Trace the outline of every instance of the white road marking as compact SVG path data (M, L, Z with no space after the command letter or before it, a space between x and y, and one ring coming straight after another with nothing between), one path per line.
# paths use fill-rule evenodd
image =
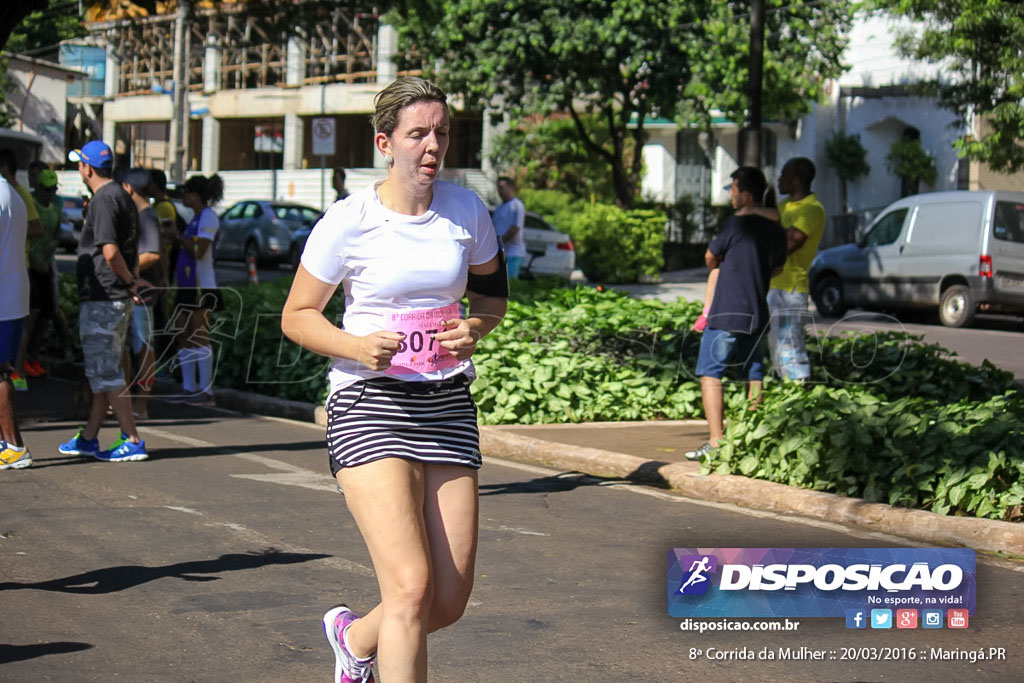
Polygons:
M503 525L495 526L481 524L480 530L511 532L524 535L533 536L549 537L550 534L533 531L519 527L511 527Z
M164 506L165 508L173 510L187 513L202 516L205 514L190 508L178 506Z
M231 474L232 477L252 480L262 482L294 486L316 490L337 493L337 485L333 480L325 481L324 475L310 472L302 473L266 474Z

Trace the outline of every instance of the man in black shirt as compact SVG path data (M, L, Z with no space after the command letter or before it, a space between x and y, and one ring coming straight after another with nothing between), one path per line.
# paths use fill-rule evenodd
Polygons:
M122 349L142 280L138 280L138 212L125 190L112 180L112 151L102 141L93 141L69 153L69 160L78 163L80 175L93 194L86 211L79 245L76 270L80 303L79 328L85 362L85 371L93 393L90 415L86 426L67 442L59 446L60 453L70 455L90 455L104 461L115 462L145 460L148 456L136 429L121 364ZM97 435L110 405L120 426L120 436L108 450L100 450Z
M786 233L779 224L756 215L730 216L719 234L710 244L705 256L709 268L720 268L720 275L702 339L696 371L700 378L703 404L709 427L709 441L684 456L693 461L713 453L724 433L724 405L721 379L729 367L739 368L748 383L748 399L755 400L761 393L763 376L764 332L769 320L766 296L770 279L775 271L780 271L786 260ZM757 168L741 167L731 175L730 199L734 209L763 206L768 186L763 173Z

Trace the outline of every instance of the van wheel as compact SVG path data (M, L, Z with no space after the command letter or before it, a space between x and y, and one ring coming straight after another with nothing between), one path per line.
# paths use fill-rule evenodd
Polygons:
M942 324L946 326L959 328L972 326L976 312L976 307L968 287L964 285L952 285L942 293L939 306L939 317Z
M834 318L841 317L848 309L843 296L841 280L836 276L826 276L817 282L813 294L813 298L819 313L825 317Z

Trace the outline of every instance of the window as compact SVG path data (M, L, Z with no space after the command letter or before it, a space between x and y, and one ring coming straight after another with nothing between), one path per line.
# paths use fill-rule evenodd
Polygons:
M222 218L232 220L241 218L243 210L246 205L247 204L241 203L233 205L224 215Z
M1013 202L1000 201L996 204L993 234L996 239L1020 243L1024 243L1024 204Z
M874 226L866 236L864 242L864 246L880 246L894 243L898 238L901 232L906 216L908 209L904 208L893 211L882 217Z
M259 218L263 212L261 208L258 204L251 202L245 204L244 212L242 218L249 219Z

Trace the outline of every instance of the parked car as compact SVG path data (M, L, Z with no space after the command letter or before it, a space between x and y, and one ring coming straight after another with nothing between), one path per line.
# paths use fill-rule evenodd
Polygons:
M867 308L937 308L942 324L953 327L970 327L978 310L1024 314L1024 193L992 191L959 191L916 195L898 200L880 213L856 244L843 245L820 251L809 272L812 297L823 316L839 317L851 306Z
M216 246L216 258L228 260L244 260L255 259L258 264L288 262L293 256L297 259L297 254L293 254L294 234L300 229L314 225L321 215L319 211L311 207L295 203L254 200L242 200L229 207L220 217L221 223Z
M520 270L520 277L524 279L539 276L557 276L569 279L575 267L575 253L574 246L568 235L558 231L536 212L525 211L524 241L527 253Z
M67 253L72 253L76 252L84 220L84 210L86 203L85 198L78 196L58 196L57 200L62 204L61 226L59 238L60 247L64 248Z

